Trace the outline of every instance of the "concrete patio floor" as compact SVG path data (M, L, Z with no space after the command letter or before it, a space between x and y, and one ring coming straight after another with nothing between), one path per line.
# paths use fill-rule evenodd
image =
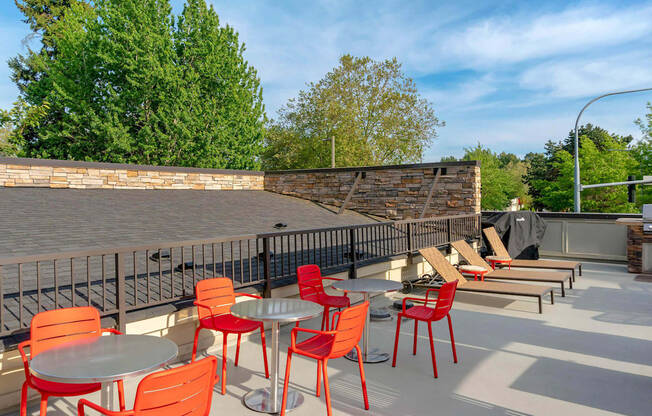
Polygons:
M556 288L555 305L544 304L544 314L538 315L536 300L516 300L506 297L458 293L452 313L459 363L453 365L446 320L433 324L439 379L433 379L426 326L420 324L417 356L411 355L413 320L402 324L397 367L391 368L391 362L365 365L370 405L370 411L364 411L357 364L343 358L329 361L329 376L334 414L347 415L604 415L608 414L649 415L652 411L652 283L635 281L624 265L584 263L584 275L577 279L575 288L563 299ZM235 348L230 348L227 391L225 396L215 393L211 415L255 415L242 405L241 397L250 390L269 385L264 376L258 336L242 344L240 367L233 367ZM293 359L290 385L304 393L305 403L290 414L314 416L326 414L324 398L314 397L316 362L298 356ZM391 321L371 322L371 344L387 352L392 352L396 323L395 315ZM48 416L76 414L77 397L50 400ZM282 328L280 373L284 375L290 325ZM395 299L406 295L378 296L371 301L374 307L388 306ZM126 381L127 403L131 406L138 379ZM316 328L321 320L315 319L305 326ZM31 406L29 415L38 415L38 408ZM99 403L99 394L92 394L90 399Z

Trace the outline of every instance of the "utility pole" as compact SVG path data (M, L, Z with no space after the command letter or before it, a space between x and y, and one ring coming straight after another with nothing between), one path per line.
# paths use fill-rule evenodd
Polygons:
M331 168L335 168L335 137L333 136L332 135L330 139L323 139L323 141L331 141Z
M574 211L577 213L581 212L580 194L583 188L597 187L599 186L582 186L580 180L579 151L578 128L580 119L584 111L593 103L600 99L608 96L639 92L648 91L652 91L652 88L643 88L645 89L640 89L614 92L601 95L589 101L581 110L577 117L575 125L574 150ZM609 186L613 186L615 184L594 184L596 185ZM617 185L633 183L628 181L623 183L614 183Z

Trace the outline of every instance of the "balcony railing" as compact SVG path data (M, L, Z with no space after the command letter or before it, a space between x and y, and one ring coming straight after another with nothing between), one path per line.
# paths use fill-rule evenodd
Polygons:
M113 315L117 318L118 326L124 330L127 312L148 307L194 298L194 286L198 280L219 276L232 278L235 289L258 285L268 298L273 287L294 283L296 279L296 267L305 264L316 263L326 272L349 270L350 277L355 278L359 266L431 246L442 246L459 239L479 238L480 234L480 214L463 215L347 226L209 239L155 243L155 244L0 258L0 336L7 336L29 327L32 316L41 311L66 307L91 305L99 309L103 316Z

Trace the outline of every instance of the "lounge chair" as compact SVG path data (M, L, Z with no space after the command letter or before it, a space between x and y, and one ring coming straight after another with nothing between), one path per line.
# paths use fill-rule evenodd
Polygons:
M419 250L419 252L423 257L444 280L448 282L458 281L457 290L479 293L508 295L530 297L538 298L539 313L543 313L542 302L543 296L550 293L551 304L554 304L554 293L552 287L535 285L494 282L466 280L460 273L443 255L436 246Z
M580 262L570 261L543 260L512 259L511 264L512 267L566 270L572 272L572 280L575 281L575 269L577 268L581 277L582 273L582 265ZM496 256L501 257L511 257L494 227L484 228L483 232Z
M481 267L488 271L483 278L492 279L518 281L523 281L557 283L561 285L561 295L565 298L565 281L569 280L569 287L572 288L572 284L571 273L567 272L552 272L513 270L493 270L472 247L463 240L460 240L452 243L452 247L471 265Z

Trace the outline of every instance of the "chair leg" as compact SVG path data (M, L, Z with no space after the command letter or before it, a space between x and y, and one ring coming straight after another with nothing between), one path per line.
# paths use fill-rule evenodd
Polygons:
M322 325L321 330L324 331L328 331L329 329L329 320L330 314L329 312L330 308L328 307L324 307L323 317L322 321Z
M265 335L264 326L262 323L260 327L261 336L261 340L263 355L265 371L265 375L267 379L268 378L270 377L269 373L267 356L266 351L266 342Z
M356 344L355 348L356 348L357 352L359 368L360 375L361 379L361 383L365 410L369 410L369 405L367 393L366 382L362 359L362 354L359 345Z
M320 397L320 380L322 373L322 362L321 360L317 360L317 371L316 390L316 397Z
M28 387L27 382L24 382L22 386L21 393L20 412L20 416L26 416L27 407L27 403Z
M291 364L292 351L289 348L288 351L286 365L286 369L284 381L284 386L282 395L282 399L280 416L284 416L286 408L288 388Z
M324 360L322 367L323 376L324 380L324 387L325 397L327 408L327 416L332 416L331 402L330 397L330 393L328 380L327 369L327 364L328 360ZM359 353L359 357L361 356Z
M402 316L400 313L397 317L397 324L395 338L394 349L393 356L392 367L396 367L397 351L399 339L400 329L401 324Z
M432 331L431 322L428 322L428 326L430 345L432 361L433 367L434 377L438 379L438 376L436 364L436 360L435 353L433 336Z
M452 323L451 318L449 314L447 314L449 330L450 334L451 343L453 354L454 359L454 363L457 363L458 361L456 352L456 348L454 339Z
M237 342L236 355L234 365L236 367L238 366L239 358L240 347L241 339L241 334L238 334Z
M118 391L119 401L120 411L125 411L126 407L124 389L124 385L123 380L117 380Z
M417 350L417 346L418 328L418 321L416 318L414 321L414 331L413 350L413 355L416 355Z
M203 328L199 327L195 330L194 342L191 359L191 362L194 362L196 360L196 356L198 347L198 338L200 331Z
M40 416L46 416L47 412L48 397L47 395L43 395L41 396L40 409Z
M222 363L222 370L221 391L221 395L225 395L226 382L227 360L227 333L223 333L223 340Z

